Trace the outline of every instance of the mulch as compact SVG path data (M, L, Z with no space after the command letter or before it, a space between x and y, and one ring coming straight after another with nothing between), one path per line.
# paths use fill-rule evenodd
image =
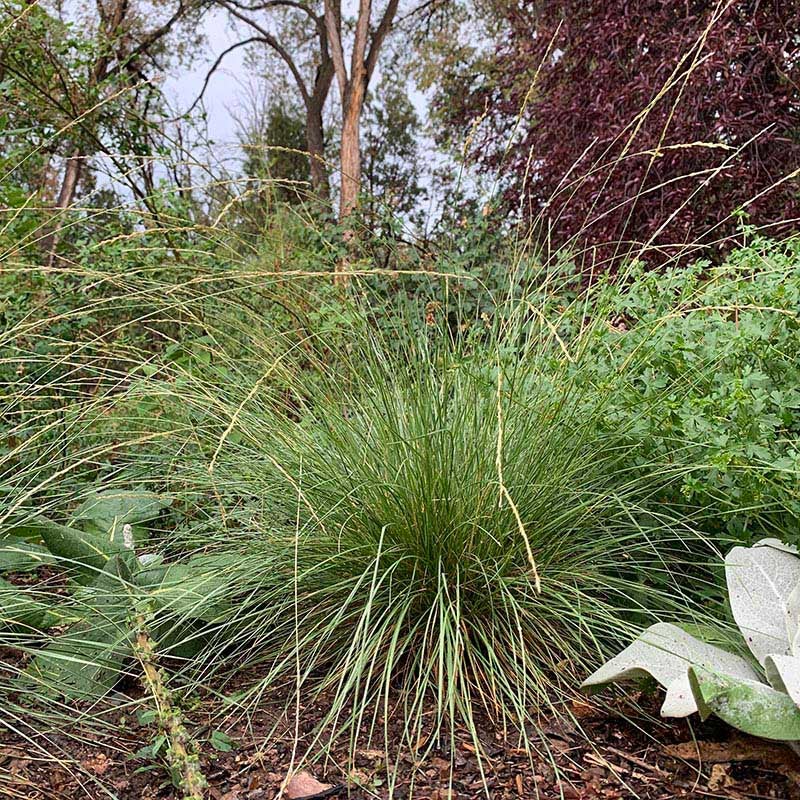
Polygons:
M403 748L403 718L369 719L352 743L347 735L325 749L316 733L329 707L324 696L295 707L288 688L274 690L244 716L235 717L220 704L219 695L195 698L185 714L190 733L200 747L200 760L210 800L273 800L286 786L287 775L302 769L330 788L307 799L348 798L355 800L447 800L540 798L544 800L592 800L710 798L800 800L800 758L786 746L743 737L716 720L658 721L658 695L638 697L639 705L598 705L593 698L571 704L568 716L551 717L526 733L534 751L477 717L473 732L461 727L435 741L424 737ZM110 704L103 727L74 724L66 730L63 717L45 732L0 706L0 800L17 800L181 800L163 761L164 751L154 757L141 752L159 735L153 724L130 712L130 706ZM119 688L122 701L142 693L137 681ZM2 651L0 663L10 664L22 658L18 652ZM254 675L238 675L236 683L251 686ZM43 574L16 576L20 583L43 578ZM235 692L237 685L228 685L225 693Z
M800 798L800 759L786 746L739 737L721 724L678 721L669 725L649 720L643 713L636 723L610 709L583 702L572 705L573 719L551 718L529 734L540 754L531 753L486 723L477 725L477 739L466 729L457 729L440 741L422 740L402 753L392 752L392 742L401 741L402 720L390 721L388 755L381 719L372 738L366 730L353 748L347 740L323 753L312 734L325 712L324 698L302 707L298 716L280 713L286 698L267 698L245 719L220 721L206 702L191 710L192 734L201 745L201 762L211 800L270 800L279 796L289 770L303 768L329 788L311 796L309 800L328 798L449 800L534 798L576 800L620 799L667 800L674 798ZM130 715L109 733L83 730L41 734L0 731L0 798L58 799L179 800L181 794L173 787L165 768L135 753L153 740L153 729ZM657 712L656 698L641 700L646 711ZM228 738L213 738L213 731L222 729Z

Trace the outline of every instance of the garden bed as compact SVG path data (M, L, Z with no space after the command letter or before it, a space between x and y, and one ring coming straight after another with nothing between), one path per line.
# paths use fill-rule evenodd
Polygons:
M426 800L463 800L487 796L493 800L517 798L591 798L661 800L672 798L800 798L800 789L792 773L800 764L787 748L738 737L724 726L710 723L693 730L687 722L655 726L656 741L642 730L652 724L642 717L642 727L611 711L587 704L573 707L577 723L551 719L533 739L551 755L531 757L480 721L475 728L486 754L479 764L472 734L463 728L438 743L419 742L419 751L398 757L393 797ZM129 719L111 739L84 731L30 737L5 734L0 742L0 796L12 798L158 798L165 800L180 797L163 770L134 754L152 742L152 729ZM285 697L267 698L249 718L227 723L224 736L212 747L213 705L204 703L192 716L194 736L203 741L201 763L209 785L207 796L216 800L262 800L277 797L289 769L306 755L314 727L323 714L323 703L301 707L297 738L295 712L284 716L275 710L284 708ZM305 769L331 789L318 797L389 798L386 761L381 722L371 742L365 731L351 761L346 740L323 758L312 746ZM389 726L389 739L401 739L401 723ZM642 701L656 713L652 699ZM694 753L707 757L699 765ZM683 751L687 759L675 757Z

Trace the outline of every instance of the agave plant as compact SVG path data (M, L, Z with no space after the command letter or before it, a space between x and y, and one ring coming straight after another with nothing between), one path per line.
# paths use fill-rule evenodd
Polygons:
M699 640L673 624L659 623L648 628L633 643L584 681L583 687L596 687L629 678L651 676L667 690L661 711L663 717L686 717L697 711L703 720L713 714L745 733L769 739L795 743L800 742L800 558L796 549L773 539L763 539L752 547L734 547L725 558L725 572L731 610L751 657L744 657Z
M115 685L133 655L136 626L145 620L162 648L177 656L202 643L202 624L212 622L228 607L219 577L232 555L197 554L184 562L167 563L159 553L136 554L148 540L147 525L170 503L154 493L108 491L93 493L63 525L40 515L0 532L0 573L34 570L44 564L53 565L66 580L67 593L58 585L17 586L0 576L0 644L34 655L21 679L46 692L77 699L92 699L103 695Z

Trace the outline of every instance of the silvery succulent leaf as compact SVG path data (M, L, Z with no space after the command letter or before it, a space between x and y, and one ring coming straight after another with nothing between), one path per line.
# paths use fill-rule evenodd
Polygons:
M752 548L734 547L725 558L725 569L730 603L734 618L750 650L762 665L769 654L791 655L791 643L797 630L796 613L789 601L793 592L800 583L800 559L785 546L776 547L771 540L763 540Z
M745 659L699 640L674 625L667 623L659 623L650 627L622 652L599 669L583 682L583 687L598 686L628 678L651 676L668 691L660 715L667 717L683 717L695 713L698 709L689 681L689 667L694 666L707 668L742 679L757 681L760 677Z
M763 547L770 547L788 553L795 555L800 555L797 547L786 543L776 538L765 538L760 540L753 545L754 548Z
M787 601L787 631L792 655L800 656L800 585L799 583L791 593Z
M769 655L765 660L765 672L770 685L776 690L787 694L798 707L800 707L800 658L794 656L776 655Z
M689 672L691 687L703 720L713 713L727 723L748 734L768 739L793 742L800 739L800 710L788 695L761 682L723 674L699 667L692 667Z

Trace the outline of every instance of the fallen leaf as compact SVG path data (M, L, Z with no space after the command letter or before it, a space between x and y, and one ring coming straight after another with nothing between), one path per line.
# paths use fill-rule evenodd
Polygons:
M787 747L779 742L761 741L745 739L736 739L729 742L687 742L663 747L663 751L666 755L683 760L691 760L709 764L720 764L741 761L759 761L769 765L771 769L785 776L796 784L800 786L800 758Z
M308 771L302 771L293 775L286 785L283 796L289 800L299 800L299 798L312 797L333 788L331 784L324 784L317 780Z
M573 715L578 719L585 719L597 716L600 710L595 706L583 701L575 700L571 704Z
M69 784L69 777L66 772L59 768L51 769L49 776L49 781L51 788L58 792L59 792Z
M383 759L387 756L384 750L370 749L361 749L356 751L356 754L365 758L374 759Z
M788 752L786 747L777 743L743 740L733 740L729 742L707 742L703 741L689 742L665 746L663 750L666 755L679 759L705 762L710 764L752 760L757 761L775 759L776 756L785 757Z
M349 780L357 786L366 787L370 785L371 781L371 776L363 770L353 768L348 774Z
M83 767L97 775L103 775L108 769L111 763L107 756L102 753L98 753L86 759L82 763Z
M446 778L451 772L451 765L450 761L437 756L434 756L430 761L431 766L437 770L441 778Z
M724 763L717 763L712 766L711 774L708 783L708 790L715 792L728 787L732 786L737 782L729 775L729 765Z

